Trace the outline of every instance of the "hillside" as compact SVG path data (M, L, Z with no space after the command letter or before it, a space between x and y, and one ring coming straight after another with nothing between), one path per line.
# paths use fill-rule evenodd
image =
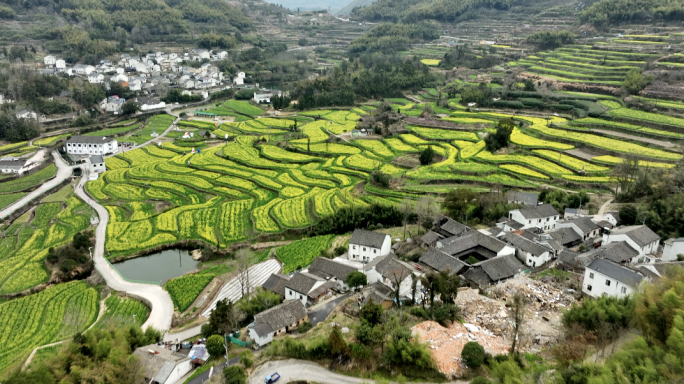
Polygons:
M353 9L359 7L363 7L368 6L376 2L378 0L354 0L348 4L334 14L338 16L343 15L347 15L351 14Z

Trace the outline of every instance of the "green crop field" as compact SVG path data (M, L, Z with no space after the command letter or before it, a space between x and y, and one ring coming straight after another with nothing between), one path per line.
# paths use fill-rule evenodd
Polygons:
M172 279L167 282L165 286L171 297L177 310L180 312L184 312L195 300L205 287L214 279L214 275L193 274Z
M146 305L139 301L129 298L112 295L105 300L106 311L95 326L102 329L116 328L120 328L130 324L136 324L141 326L146 321L150 311Z
M327 250L330 246L334 236L319 236L297 241L281 247L277 249L276 254L279 260L283 263L284 273L289 273L299 268L307 266L318 256L322 250Z
M49 288L39 293L0 304L0 319L3 330L0 334L0 339L5 347L0 354L0 371L4 371L11 365L25 359L34 347L70 338L79 329L83 330L95 321L98 311L98 292L93 288L89 288L84 282L74 281Z

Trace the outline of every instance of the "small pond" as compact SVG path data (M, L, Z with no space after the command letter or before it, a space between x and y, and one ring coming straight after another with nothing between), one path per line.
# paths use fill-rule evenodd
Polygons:
M173 249L168 249L156 253L127 260L113 265L123 277L129 280L133 280L147 282L160 282L164 283L169 279L181 276L197 269L199 261L193 260L189 250Z

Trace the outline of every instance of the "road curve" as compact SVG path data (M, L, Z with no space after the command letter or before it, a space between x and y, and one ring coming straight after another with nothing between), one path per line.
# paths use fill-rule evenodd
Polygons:
M57 170L56 176L14 203L0 211L0 220L4 219L36 198L45 192L53 188L61 183L72 175L72 168L63 161L57 152L53 151L52 154Z
M121 276L104 257L104 246L106 238L106 229L109 219L109 215L107 210L88 195L84 190L84 185L87 180L85 173L75 189L76 194L85 202L96 210L99 216L99 223L96 229L96 241L93 252L93 256L95 267L103 277L109 287L115 290L138 296L148 301L151 307L151 311L147 320L141 328L145 329L150 326L160 330L169 330L171 327L171 323L174 311L174 306L169 294L159 286L151 284L134 283L124 280Z
M322 384L352 384L375 383L375 380L358 378L335 373L328 370L314 363L302 360L288 359L289 360L270 361L256 368L247 380L247 384L262 384L266 376L278 372L281 376L280 382L287 383L298 381L314 382ZM445 384L467 384L467 381L452 381ZM396 384L396 382L389 383Z

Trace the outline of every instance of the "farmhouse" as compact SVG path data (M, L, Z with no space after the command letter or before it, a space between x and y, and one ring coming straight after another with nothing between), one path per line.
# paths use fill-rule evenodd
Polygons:
M604 216L606 220L607 221L613 226L617 226L617 225L619 221L619 211L608 211Z
M536 228L544 231L556 228L555 227L555 223L559 220L559 213L549 204L537 205L539 206L528 207L512 210L509 213L508 221L513 221L521 225L521 227L516 229Z
M638 252L639 257L637 262L653 262L654 256L649 257L645 256L657 253L660 237L648 227L644 225L633 225L620 227L604 232L603 239L603 244L606 245L615 242L624 241L630 246Z
M515 249L495 237L488 236L478 231L470 231L461 236L454 236L437 241L434 247L437 249L460 260L464 261L472 257L480 261L504 255L511 255L515 253Z
M664 248L663 253L661 259L664 261L672 261L679 260L678 255L684 255L684 238L680 238L682 237L676 239L672 238L664 241Z
M348 248L349 259L353 261L359 261L365 263L371 262L375 258L379 256L384 256L389 254L391 249L391 240L389 235L362 229L355 229L349 242L349 250Z
M16 118L21 119L31 119L35 120L37 119L37 115L35 112L24 109L16 113Z
M284 298L285 296L285 284L291 279L286 275L277 273L273 273L267 279L261 286L263 289L271 291L278 294Z
M325 279L313 274L305 272L298 272L291 277L285 284L285 300L291 300L295 299L300 301L305 306L309 306L316 303L322 297L331 289L336 286L336 283Z
M586 294L593 297L599 297L604 295L611 296L616 296L621 298L632 293L638 287L642 280L643 276L625 267L605 259L597 258L592 261L585 269L582 291Z
M118 152L118 143L116 139L98 136L73 136L66 142L65 149L68 154L81 155L103 155Z
M38 164L29 161L24 159L20 160L16 159L14 160L0 160L0 172L5 173L22 174L25 172L38 166Z
M259 91L255 91L253 96L253 100L257 103L271 103L271 99L275 96L280 96L281 92L279 91L263 90Z
M102 155L93 155L89 157L90 169L91 174L96 173L94 174L105 172L106 170L105 163L104 159Z
M380 282L389 288L394 291L398 290L400 297L411 297L411 288L413 281L418 279L424 274L410 264L402 261L391 255L383 257L375 266L374 270L379 276L377 281L372 281L368 278L368 283ZM419 293L421 289L420 280L417 283Z
M463 278L462 285L468 285L474 288L482 288L500 283L501 282L524 274L525 266L513 255L506 255L483 261L472 265L471 268L461 275Z
M337 291L344 292L349 290L349 287L345 282L346 277L352 272L359 271L355 268L323 257L317 257L308 268L307 273L314 275L329 281L335 282Z
M192 359L185 355L174 352L162 345L152 344L135 349L133 355L139 359L141 365L144 369L145 379L145 383L167 384L173 384L193 369Z
M439 250L434 248L430 248L420 257L419 261L420 265L439 272L444 271L448 271L452 274L458 274L467 268L467 264L458 259Z
M537 243L517 234L513 232L508 232L503 237L507 242L515 247L516 251L516 255L524 264L533 268L541 266L552 259L555 255L554 251Z
M594 238L598 236L601 228L593 222L591 218L587 217L575 217L573 218L564 220L556 223L556 228L571 228L581 237L583 241Z
M308 320L308 312L300 300L288 300L283 303L258 314L254 318L254 322L247 326L248 334L257 346L262 347L272 341L274 337L285 333L295 329L300 325Z

